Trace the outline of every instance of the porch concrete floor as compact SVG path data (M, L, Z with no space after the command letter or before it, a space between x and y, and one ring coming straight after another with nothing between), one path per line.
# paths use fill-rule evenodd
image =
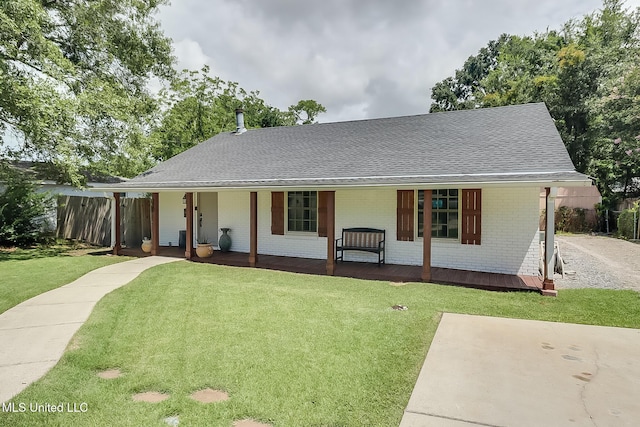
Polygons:
M541 277L479 272L444 268L432 267L432 283L445 284L497 291L531 291L540 292L542 288L542 282ZM334 276L395 282L421 282L421 266L386 264L379 267L374 263L350 262L336 263ZM257 268L320 275L326 275L326 260L266 255L259 254ZM193 261L198 262L241 267L249 267L248 254L239 252L223 252L216 250L211 258L203 258L193 257ZM184 249L176 247L160 247L158 255L168 257L185 258ZM150 256L138 248L123 248L120 254L137 257Z

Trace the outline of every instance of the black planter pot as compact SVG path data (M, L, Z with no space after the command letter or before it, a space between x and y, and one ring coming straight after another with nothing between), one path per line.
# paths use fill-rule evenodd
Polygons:
M224 252L228 252L230 249L232 242L230 237L228 234L230 228L221 228L222 234L219 239L219 246L221 251Z

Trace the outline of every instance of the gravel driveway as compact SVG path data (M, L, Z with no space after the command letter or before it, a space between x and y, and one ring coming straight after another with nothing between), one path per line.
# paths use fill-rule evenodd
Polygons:
M623 240L602 236L580 235L563 235L555 237L558 242L561 255L565 263L565 279L556 274L554 281L558 289L581 288L630 289L640 291L640 245Z

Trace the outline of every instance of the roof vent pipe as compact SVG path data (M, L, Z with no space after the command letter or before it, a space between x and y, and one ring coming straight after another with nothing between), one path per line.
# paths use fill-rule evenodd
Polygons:
M238 135L243 133L247 131L246 130L244 123L244 116L243 109L239 108L235 110L236 116L236 130L235 134Z

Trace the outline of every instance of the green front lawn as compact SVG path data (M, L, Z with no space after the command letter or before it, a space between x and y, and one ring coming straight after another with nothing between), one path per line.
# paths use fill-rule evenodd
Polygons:
M387 283L180 262L159 266L145 272L132 283L104 297L59 364L49 374L12 400L16 403L87 403L85 413L0 413L0 425L15 426L47 425L54 426L163 426L165 417L179 416L180 426L231 426L234 420L251 418L277 426L389 426L398 425L442 313L451 312L640 328L640 295L632 291L563 290L557 299L530 293L499 293L427 284L411 284L395 288ZM207 387L229 392L230 401L203 405L190 399L189 393ZM145 391L168 392L172 397L161 403L133 402L132 394ZM98 371L119 367L124 376L106 381L96 376ZM391 310L396 303L409 307L407 311Z
M130 259L126 257L119 257L103 255L93 255L69 256L70 247L48 247L25 250L21 249L0 249L0 313L24 301L42 293L69 283L90 271L101 267Z

